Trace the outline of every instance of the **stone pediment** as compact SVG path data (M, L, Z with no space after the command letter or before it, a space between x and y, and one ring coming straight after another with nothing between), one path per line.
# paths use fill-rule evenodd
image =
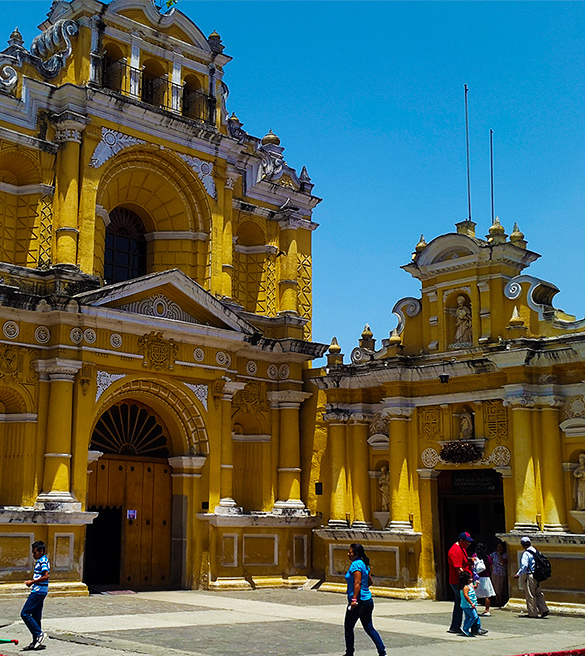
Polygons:
M239 316L231 309L179 270L175 269L105 286L98 289L82 293L75 296L82 306L106 309L124 313L138 314L159 319L209 326L249 334L257 333L253 326Z

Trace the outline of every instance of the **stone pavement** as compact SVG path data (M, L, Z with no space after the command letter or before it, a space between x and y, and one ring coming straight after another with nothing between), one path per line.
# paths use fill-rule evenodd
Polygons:
M156 592L121 595L93 595L88 598L49 598L45 605L45 619L43 627L50 637L46 642L45 656L119 656L132 654L183 656L340 656L344 652L343 636L344 596L337 594L302 589L219 592L193 591ZM503 610L495 610L492 617L482 619L483 627L490 629L487 636L468 638L447 634L452 604L445 602L375 599L374 622L392 656L442 656L454 654L472 654L476 656L508 656L533 652L575 649L585 647L585 622L583 618L555 616L534 620ZM18 638L19 646L0 644L0 654L13 655L30 642L30 635L18 617L23 599L5 598L0 601L0 638ZM356 649L359 656L376 656L373 646L358 623L356 630Z

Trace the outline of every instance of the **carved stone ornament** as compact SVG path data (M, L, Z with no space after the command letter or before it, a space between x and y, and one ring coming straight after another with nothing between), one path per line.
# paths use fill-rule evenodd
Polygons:
M269 378L275 380L278 376L278 367L274 364L273 363L267 366L267 374Z
M479 459L471 463L458 463L468 466L472 464L475 466L493 466L497 468L508 466L511 460L511 454L509 449L504 446L500 445L495 447L490 456L484 459ZM422 462L425 468L432 469L439 463L453 466L453 463L443 461L436 449L429 447L422 452L421 457ZM454 466L459 466L456 463Z
M82 342L83 338L83 332L80 328L76 327L75 327L71 329L70 334L70 338L73 343L78 345Z
M282 364L279 368L279 378L284 380L288 378L290 374L290 369L288 365L286 364Z
M49 342L51 337L51 333L49 329L45 326L38 326L35 330L34 336L38 343L45 344Z
M431 469L435 467L440 461L440 457L438 452L433 448L428 448L423 451L421 457L422 463L426 468Z
M198 362L202 362L204 360L205 356L204 350L200 347L198 347L194 349L193 354L194 359Z
M382 435L389 436L388 424L386 419L382 417L381 413L376 413L373 417L369 429L369 435Z
M246 363L246 372L250 375L252 376L256 375L257 371L257 363L251 360Z
M199 324L200 322L182 309L179 305L162 294L156 294L154 296L120 306L119 309L133 313L142 314L155 317Z
M266 384L261 382L253 381L246 384L245 388L237 392L234 397L232 403L232 407L246 413L255 414L269 409L266 391Z
M90 166L97 169L101 166L108 160L122 150L129 147L147 143L142 140L102 126L102 136L101 140L96 147L94 151L90 162Z
M186 387L187 387L192 391L202 404L206 411L208 408L208 386L205 384L198 384L184 383Z
M163 339L163 333L153 331L142 336L138 342L139 347L138 352L143 355L143 367L153 368L158 371L165 370L173 370L175 361L178 351L178 346L173 339L167 340Z
M19 334L19 327L17 323L13 321L6 321L3 325L3 332L5 336L9 339L15 339Z
M420 438L428 442L442 439L444 434L443 423L443 412L440 406L427 406L418 409L419 431Z
M10 93L16 88L18 81L18 75L15 69L11 65L5 64L0 66L0 92Z
M96 375L96 380L97 384L96 395L95 401L97 402L100 397L107 388L113 383L125 377L125 374L113 374L103 371L98 371Z
M569 419L576 418L585 417L585 397L582 395L567 397L563 411L564 419Z
M120 348L122 344L122 337L120 334L116 333L112 333L110 336L110 343L113 348Z
M206 191L210 197L217 199L217 192L214 180L212 176L213 170L213 164L199 159L195 157L179 153L179 157L184 160L199 177Z
M79 374L79 380L83 395L86 395L93 378L93 373L94 365L91 363L83 363L82 367Z
M58 75L61 70L65 65L67 58L71 55L72 49L70 38L77 35L79 31L77 23L72 20L60 20L32 40L31 53L36 59L34 62L35 66L41 75L47 79L51 79Z

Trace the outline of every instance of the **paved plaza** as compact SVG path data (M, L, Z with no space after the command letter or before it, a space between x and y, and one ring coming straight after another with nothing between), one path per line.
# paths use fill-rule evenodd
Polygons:
M344 650L342 625L345 608L343 595L302 589L298 590L261 590L236 592L176 591L118 595L93 595L88 598L50 598L46 601L44 628L49 635L44 653L62 656L116 656L124 654L160 654L194 656L340 656ZM505 610L495 610L492 617L482 619L484 627L489 629L488 636L468 638L447 634L452 604L445 602L375 599L375 623L390 653L397 656L434 656L466 653L476 656L508 656L533 652L581 648L585 646L585 618L553 616L544 619L533 620ZM18 617L24 599L8 598L0 601L0 638L18 638L20 645L0 645L0 654L14 655L30 642L30 635ZM356 628L356 654L366 656L376 656L374 647L358 624Z

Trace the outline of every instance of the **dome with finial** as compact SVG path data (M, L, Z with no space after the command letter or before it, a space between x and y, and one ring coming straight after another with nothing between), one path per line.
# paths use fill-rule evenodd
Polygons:
M271 128L268 133L263 137L262 141L262 145L271 145L280 146L280 140L278 136L272 132Z
M490 227L488 231L490 236L499 236L504 234L505 233L505 229L504 228L501 224L499 218L496 216L493 223Z
M366 324L363 331L361 335L362 339L370 339L373 337L373 333L370 328L369 324Z
M220 35L214 30L209 36L208 38L211 39L221 39Z
M415 247L415 251L417 254L421 252L427 247L427 243L426 242L423 234L421 234L420 239L416 246Z
M524 235L519 229L517 222L514 223L512 234L511 232L510 237L510 241L514 242L515 241L525 240L524 239Z
M8 43L10 45L22 45L24 41L22 36L18 28L19 27L16 27L11 34Z
M341 348L339 345L336 337L333 337L330 345L328 350L330 354L338 354L341 352Z

